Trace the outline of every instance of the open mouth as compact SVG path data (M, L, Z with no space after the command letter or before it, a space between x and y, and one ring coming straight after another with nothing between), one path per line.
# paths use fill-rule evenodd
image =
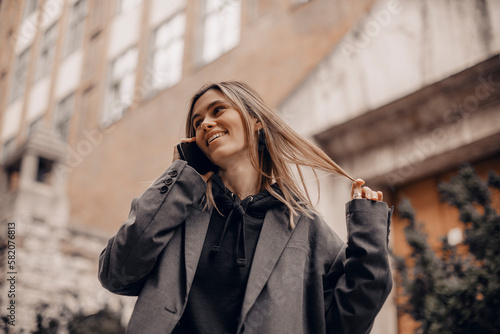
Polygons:
M227 134L227 132L220 132L218 133L217 133L211 136L207 141L207 146L211 144L212 142L218 138L223 136Z

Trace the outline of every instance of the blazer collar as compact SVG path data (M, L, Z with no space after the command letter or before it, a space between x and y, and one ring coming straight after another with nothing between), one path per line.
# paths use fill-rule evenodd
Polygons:
M284 214L282 208L278 209L273 209L268 211L264 220L262 228L253 259L242 307L240 327L251 308L267 282L293 231L289 226L289 218L288 214ZM294 222L297 226L298 219Z
M185 243L184 247L186 274L186 291L189 292L193 281L207 232L212 211L212 209L208 210L202 210L201 207L197 209L193 208L193 212L186 218L185 227Z

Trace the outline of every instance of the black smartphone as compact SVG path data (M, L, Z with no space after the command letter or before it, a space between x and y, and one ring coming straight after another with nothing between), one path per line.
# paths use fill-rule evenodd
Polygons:
M210 171L216 172L218 170L218 166L212 163L195 142L182 142L177 145L178 151L182 160L185 160L192 167L196 169L199 174L203 175Z

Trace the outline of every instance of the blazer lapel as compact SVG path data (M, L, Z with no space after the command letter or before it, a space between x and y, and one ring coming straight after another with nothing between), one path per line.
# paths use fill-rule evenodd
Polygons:
M193 210L186 220L185 225L185 242L184 249L186 273L186 290L188 294L195 275L195 274L208 228L211 215L212 209L203 211L201 210Z
M252 263L242 308L241 318L241 322L243 322L247 314L255 302L270 276L293 231L289 227L288 215L284 214L281 209L274 209L268 211L265 218L257 245Z

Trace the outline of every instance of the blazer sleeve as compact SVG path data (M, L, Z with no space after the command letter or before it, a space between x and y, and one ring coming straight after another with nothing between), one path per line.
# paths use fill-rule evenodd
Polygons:
M199 203L206 190L206 183L196 171L181 160L176 160L140 197L133 199L128 219L122 225L115 236L109 239L106 247L100 255L98 276L102 286L114 293L135 296L139 294L148 275L154 266L159 253L163 250L173 235L175 228L184 222L193 204Z
M392 280L388 252L388 235L393 208L389 209L386 203L364 199L354 199L346 204L346 211L348 239L347 243L334 261L328 273L324 282L326 320L328 333L369 333L376 317L392 289Z

